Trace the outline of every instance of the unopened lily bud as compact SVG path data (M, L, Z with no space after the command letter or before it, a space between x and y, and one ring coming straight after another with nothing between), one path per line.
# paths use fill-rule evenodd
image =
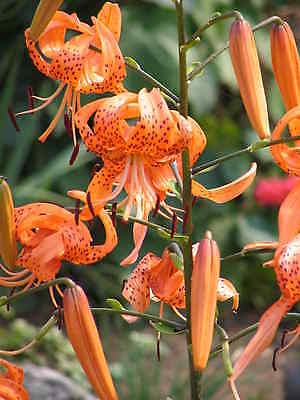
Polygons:
M107 400L117 400L118 398L105 357L98 332L87 298L82 288L77 285L71 288L67 288L64 293L63 303L64 311L64 317L68 336L75 352L88 378L99 398Z
M216 309L218 283L220 271L220 256L218 247L216 242L212 240L210 232L207 232L206 237L199 242L194 262L192 275L191 288L191 328L192 350L194 368L197 370L203 370L206 366L209 356L213 337Z
M253 34L250 24L242 18L234 21L231 26L229 40L230 53L232 62L243 102L251 123L254 129L262 140L270 136L270 132L267 107L265 93L261 73L257 51Z
M46 28L55 13L59 8L63 1L64 0L41 0L37 8L33 18L29 33L29 39L35 41L37 40Z
M274 75L284 102L286 110L288 110L300 104L300 65L299 56L293 33L287 22L284 22L280 24L274 24L271 29L271 37L270 35L272 63Z
M15 235L14 214L14 208L12 195L8 184L4 178L0 176L0 254L7 268L11 270L14 269L17 256L17 247Z

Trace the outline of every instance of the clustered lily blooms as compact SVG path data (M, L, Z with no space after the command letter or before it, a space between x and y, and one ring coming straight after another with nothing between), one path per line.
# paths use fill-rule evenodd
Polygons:
M121 263L122 267L137 261L147 230L147 226L152 210L170 218L175 208L168 203L168 196L174 192L174 183L180 184L183 177L181 153L188 149L191 169L205 149L207 140L200 126L190 117L184 117L176 110L170 109L160 89L142 89L137 93L125 90L123 83L126 73L124 59L118 44L121 31L121 13L118 5L106 2L96 17L91 17L92 25L80 21L77 15L58 11L60 0L48 4L48 0L42 0L43 6L39 7L31 28L25 31L26 45L32 62L42 74L60 83L56 91L46 99L32 94L32 99L43 102L40 106L15 114L19 116L33 113L46 107L65 89L61 103L53 120L38 139L43 143L55 128L66 107L65 120L66 130L73 136L74 156L78 153L77 128L85 148L103 160L103 166L95 172L86 190L69 189L68 195L84 205L73 213L58 205L47 203L36 203L15 207L7 182L0 177L0 254L5 265L1 265L0 287L21 288L19 292L55 279L64 260L77 265L95 263L112 251L119 243L116 228L111 215L116 208L125 221L134 219L133 232L134 248ZM221 259L218 246L208 231L203 239L192 246L191 259L192 266L190 299L186 295L186 284L181 257L168 246L160 257L151 252L144 256L125 282L122 294L137 312L144 313L152 300L161 302L160 317L165 303L184 319L178 309L185 310L188 301L191 305L190 315L191 357L195 371L202 372L206 367L213 339L217 302L233 299L233 311L238 309L239 295L233 284L220 276ZM251 124L262 140L278 140L287 125L291 136L300 134L300 61L293 35L287 23L276 23L271 30L271 47L273 70L287 111L271 133L265 95L254 37L250 24L240 16L232 24L229 39L230 54L243 102ZM274 258L265 265L273 267L282 295L262 316L257 332L237 361L229 378L235 398L239 398L234 382L250 362L262 352L273 340L282 317L300 298L300 213L298 205L300 197L300 183L297 184L281 204L278 217L279 239L277 243L257 243L246 245L244 249L266 248L275 250ZM100 398L114 400L118 398L106 361L99 336L87 298L82 288L74 284L63 292L57 287L58 293L63 297L64 315L68 337L89 380ZM240 195L250 186L256 175L257 165L253 162L248 171L234 181L220 187L207 189L192 176L191 195L224 204ZM0 398L27 400L28 395L22 384L23 375L20 369L1 359L0 364L8 370L0 379ZM271 146L271 154L282 170L292 175L300 176L300 158L297 140L294 148L282 143ZM86 223L97 217L102 221L106 237L104 244L95 245ZM81 106L81 95L92 94L112 94ZM289 347L300 333L299 326L291 332L294 336L279 352ZM54 305L58 307L51 285L49 290Z

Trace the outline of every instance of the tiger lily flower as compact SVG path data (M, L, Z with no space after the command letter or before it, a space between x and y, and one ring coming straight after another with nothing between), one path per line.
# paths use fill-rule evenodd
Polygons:
M63 302L65 323L68 336L79 361L95 391L99 397L104 400L117 400L118 398L105 357L96 325L86 296L83 290L79 285L72 288L67 288L64 292Z
M80 108L80 94L112 92L116 93L124 90L121 82L125 77L126 73L124 60L118 45L121 28L121 13L118 5L106 2L96 18L92 17L92 26L80 21L76 14L68 14L61 11L57 11L44 31L36 41L30 40L30 27L25 32L26 43L31 59L40 72L54 80L61 82L56 91L50 96L46 98L36 96L32 98L44 102L36 108L17 113L16 116L33 113L44 108L52 102L62 91L66 87L65 93L56 115L46 131L38 138L43 143L53 130L67 105L67 115L72 114L71 123L65 124L70 126L66 129L72 130L74 146L77 144L73 114ZM69 30L78 33L70 39L66 40L66 34Z
M229 42L229 46L231 58L241 95L244 105L251 123L254 129L258 134L261 139L269 138L270 133L267 106L259 62L253 33L250 24L242 18L237 18L232 24L230 31Z
M234 381L239 377L248 364L261 354L272 342L276 333L282 317L300 300L300 229L300 213L299 209L300 193L300 183L298 183L285 199L280 208L278 218L279 238L278 242L255 243L245 246L245 249L254 248L269 248L276 250L273 259L264 265L268 267L273 267L276 275L277 282L281 292L281 297L269 308L264 313L259 322L258 330L245 349L233 368L233 374L230 380L234 393L236 391ZM288 333L294 335L290 342L278 351L281 352L288 348L296 339L300 333L300 324L294 330Z
M22 400L29 400L29 395L27 391L23 385L23 378L24 374L22 368L19 367L3 359L0 359L0 366L7 371L5 372L1 371L0 376L0 398L4 400L11 400L15 399Z
M185 294L184 275L182 270L178 269L173 260L170 250L166 247L161 258L152 253L149 253L145 255L131 274L128 280L125 282L122 294L138 312L144 312L150 304L151 298L151 292L161 303L165 303L174 308L185 309ZM233 309L238 309L239 296L233 285L227 279L219 278L217 288L217 299L223 302L233 297ZM199 243L193 245L193 258L195 263Z
M74 214L54 204L42 203L35 203L15 208L14 213L15 233L17 242L23 247L16 260L16 265L24 269L17 272L10 272L5 267L0 264L1 269L9 276L0 278L0 285L8 287L17 287L24 286L24 291L33 285L38 285L42 282L46 282L54 279L60 268L62 260L64 260L77 265L94 263L102 259L105 255L113 250L117 243L117 235L110 217L104 210L99 210L98 215L104 226L106 233L106 242L102 245L92 245L92 238L88 229L82 221L75 221ZM51 297L53 301L53 294L50 289Z
M83 141L88 150L93 152L102 158L104 165L102 169L94 175L86 192L90 194L90 202L94 209L101 208L109 201L115 201L124 188L128 196L118 204L118 208L124 207L123 219L127 221L135 206L137 218L147 220L151 210L156 207L157 199L163 201L169 188L170 163L187 147L192 137L196 136L205 143L205 137L200 127L191 118L185 119L176 111L170 111L165 101L161 95L159 89L154 89L150 92L143 88L138 94L127 92L111 98L104 98L88 104L80 109L76 114L75 120ZM124 265L135 262L147 231L147 226L135 223L133 230L135 248L121 264ZM87 203L85 192L69 191L68 194ZM87 206L80 218L92 218ZM88 121L95 113L93 130L89 127ZM136 120L136 124L129 124L128 120ZM117 188L112 189L115 183Z
M181 168L181 152L188 147L190 151L191 166L205 149L206 137L199 125L191 118L184 119L177 111L169 110L165 101L156 87L150 92L143 88L138 94L127 92L111 98L100 99L81 108L75 115L75 120L83 141L87 149L103 159L104 167L95 174L87 189L93 208L102 207L109 201L115 201L124 187L128 196L118 204L118 208L124 207L123 218L127 221L135 205L137 218L147 220L151 210L156 208L157 199L168 212L168 207L164 201L167 193L171 191L170 182L175 180L170 164L176 160L180 172ZM250 171L234 182L216 189L207 189L198 182L193 181L192 191L194 195L209 199L218 203L228 201L242 193L252 182L256 173L256 164L252 164ZM129 256L123 260L121 266L135 262L147 231L147 226L136 223L133 229L135 247ZM67 192L70 196L81 200L87 204L87 193L74 190ZM81 214L81 218L92 218L91 213L87 206ZM89 119L95 113L93 130L88 124ZM129 120L137 120L136 124L128 124ZM112 189L115 183L117 188Z

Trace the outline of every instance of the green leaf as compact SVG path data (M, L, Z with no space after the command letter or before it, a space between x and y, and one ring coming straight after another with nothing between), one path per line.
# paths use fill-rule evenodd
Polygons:
M179 331L161 322L157 322L155 323L150 321L150 325L158 332L169 335L178 335L184 333L185 331L184 329Z
M116 299L112 298L109 298L105 300L108 306L114 310L125 310L125 309L120 302Z
M170 253L170 257L174 265L177 269L182 271L184 270L184 266L182 258L178 255L174 253Z

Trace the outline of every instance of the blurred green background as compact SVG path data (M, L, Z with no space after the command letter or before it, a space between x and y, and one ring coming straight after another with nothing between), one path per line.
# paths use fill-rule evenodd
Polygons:
M18 0L4 0L0 6L0 30L2 34L0 66L1 95L0 100L0 174L6 176L13 190L16 205L38 201L49 201L65 206L73 206L73 202L65 196L68 189L85 189L90 179L93 165L97 160L92 154L86 153L82 146L78 159L71 168L68 162L73 147L61 121L44 145L36 139L46 129L56 112L59 100L34 115L27 115L17 119L22 132L16 133L6 112L9 104L15 112L27 109L27 87L31 85L36 95L47 96L55 90L58 84L43 76L33 65L27 53L23 32L29 26L38 1ZM256 183L241 197L225 205L217 205L201 199L194 208L194 241L200 240L205 230L210 229L218 242L223 256L236 252L246 243L263 240L277 240L277 208L263 208L256 204L253 194L255 184L264 176L284 176L273 162L267 150L262 150L250 156L245 156L223 164L212 172L201 175L199 180L208 187L220 186L236 178L246 171L253 160L259 165ZM190 84L190 115L200 123L207 136L208 146L198 162L205 161L241 148L257 139L245 114L237 88L228 51L207 67L205 71ZM171 0L125 0L119 2L122 12L122 32L120 46L124 55L133 57L142 67L178 94L177 41L175 12ZM230 278L240 293L241 304L239 316L231 317L229 303L221 306L221 320L229 327L239 324L245 327L249 315L258 315L280 295L273 271L262 269L261 262L269 258L259 256L224 262L222 266L222 276ZM120 268L119 264L133 246L130 226L118 223L119 244L115 251L98 264L80 267L64 265L59 276L70 276L87 290L92 305L103 305L105 298L114 297L121 299L122 280L126 278L132 268ZM238 9L253 25L272 15L279 15L289 22L296 36L300 41L300 8L297 1L254 0L244 1L185 0L187 34L191 34L217 11L222 12ZM265 28L255 34L259 51L272 127L284 110L271 70L269 39L269 29ZM195 61L202 61L226 42L231 20L219 23L205 32L200 43L189 54L189 66ZM144 327L143 323L128 327L124 322L115 317L111 318L105 317L101 322L105 340L113 347L115 341L128 343L123 348L139 349L131 335L135 329L141 333ZM52 308L47 293L34 296L16 304L15 315L25 317L32 323L41 323L46 318ZM76 12L82 21L89 23L91 15L96 15L104 1L65 0L61 8L69 13ZM124 351L114 374L128 381L128 399L155 399L154 393L144 394L145 386L136 389L136 394L130 391L135 385L120 361L130 361L131 351ZM159 256L167 243L148 232L141 256L151 250ZM150 85L133 72L129 70L125 86L133 92ZM102 242L101 226L95 225L94 230L95 240ZM180 394L175 398L183 398L187 388ZM116 353L112 359L119 359Z

